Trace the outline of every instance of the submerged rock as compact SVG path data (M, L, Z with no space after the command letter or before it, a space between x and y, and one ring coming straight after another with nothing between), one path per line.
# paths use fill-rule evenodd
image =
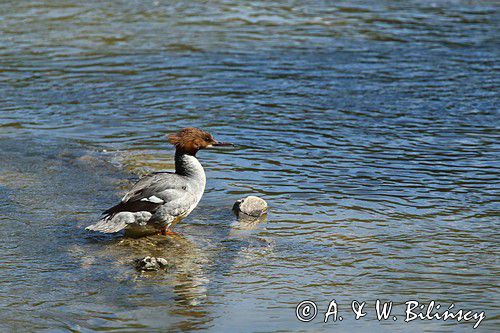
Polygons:
M268 212L268 205L266 201L256 196L249 196L242 199L237 200L233 206L233 212L237 215L238 219L242 220L247 220L254 221L259 219Z
M167 260L163 258L159 257L154 257L146 256L146 257L138 259L137 258L134 262L135 266L138 271L158 271L158 270L167 268L169 266Z

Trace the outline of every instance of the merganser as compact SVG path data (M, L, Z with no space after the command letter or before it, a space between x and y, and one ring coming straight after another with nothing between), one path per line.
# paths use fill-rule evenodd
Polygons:
M229 146L233 144L216 141L211 134L197 128L184 128L177 133L169 135L169 142L175 146L175 172L156 172L141 178L123 198L120 203L103 212L101 219L94 224L87 227L86 230L97 231L107 233L114 233L123 230L127 233L134 234L141 234L160 233L165 235L173 232L169 229L181 219L189 215L199 202L204 192L206 181L204 169L196 157L196 153L201 149L222 146Z

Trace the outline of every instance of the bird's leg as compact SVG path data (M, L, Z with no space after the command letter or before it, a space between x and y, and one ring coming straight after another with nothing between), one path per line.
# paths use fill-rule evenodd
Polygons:
M167 227L163 227L163 228L159 230L161 231L159 233L164 236L169 235L176 235L176 233L171 230L171 229Z
M166 228L165 235L177 235L177 233L168 228Z

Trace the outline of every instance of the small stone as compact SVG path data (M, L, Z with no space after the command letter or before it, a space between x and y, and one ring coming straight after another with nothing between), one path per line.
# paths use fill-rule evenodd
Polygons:
M158 258L147 256L146 257L138 259L134 261L136 269L140 271L157 271L167 266L168 265L168 261L166 259L162 258Z
M257 219L268 212L268 205L266 201L256 196L249 196L239 200L237 200L233 206L233 210L238 217L248 218L248 217Z
M158 263L161 267L164 267L168 265L168 261L164 258L158 257L160 258L156 258L156 259Z

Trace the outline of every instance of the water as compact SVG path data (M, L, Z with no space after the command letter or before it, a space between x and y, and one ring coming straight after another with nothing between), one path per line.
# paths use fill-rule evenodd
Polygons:
M65 1L3 1L0 5L0 331L105 331L155 332L196 330L256 332L321 331L471 331L473 323L418 321L404 323L404 302L411 299L485 312L486 318L477 331L498 330L500 314L498 297L499 189L498 5L488 1L450 1L235 2L89 1L71 4ZM153 170L172 169L172 150L163 136L187 125L208 129L216 138L238 144L236 149L198 154L209 178L205 195L196 210L175 228L179 236L136 239L90 237L83 229L119 198L136 176ZM235 199L252 194L264 197L272 207L267 221L250 230L237 230L230 209ZM146 255L164 256L173 264L167 272L141 274L132 269L131 260ZM295 319L295 306L304 299L315 300L320 310L317 319L305 324ZM393 301L397 320L376 321L373 308L374 300ZM322 323L322 317L330 300L338 301L343 322ZM350 311L351 300L368 301L368 316L356 321Z

